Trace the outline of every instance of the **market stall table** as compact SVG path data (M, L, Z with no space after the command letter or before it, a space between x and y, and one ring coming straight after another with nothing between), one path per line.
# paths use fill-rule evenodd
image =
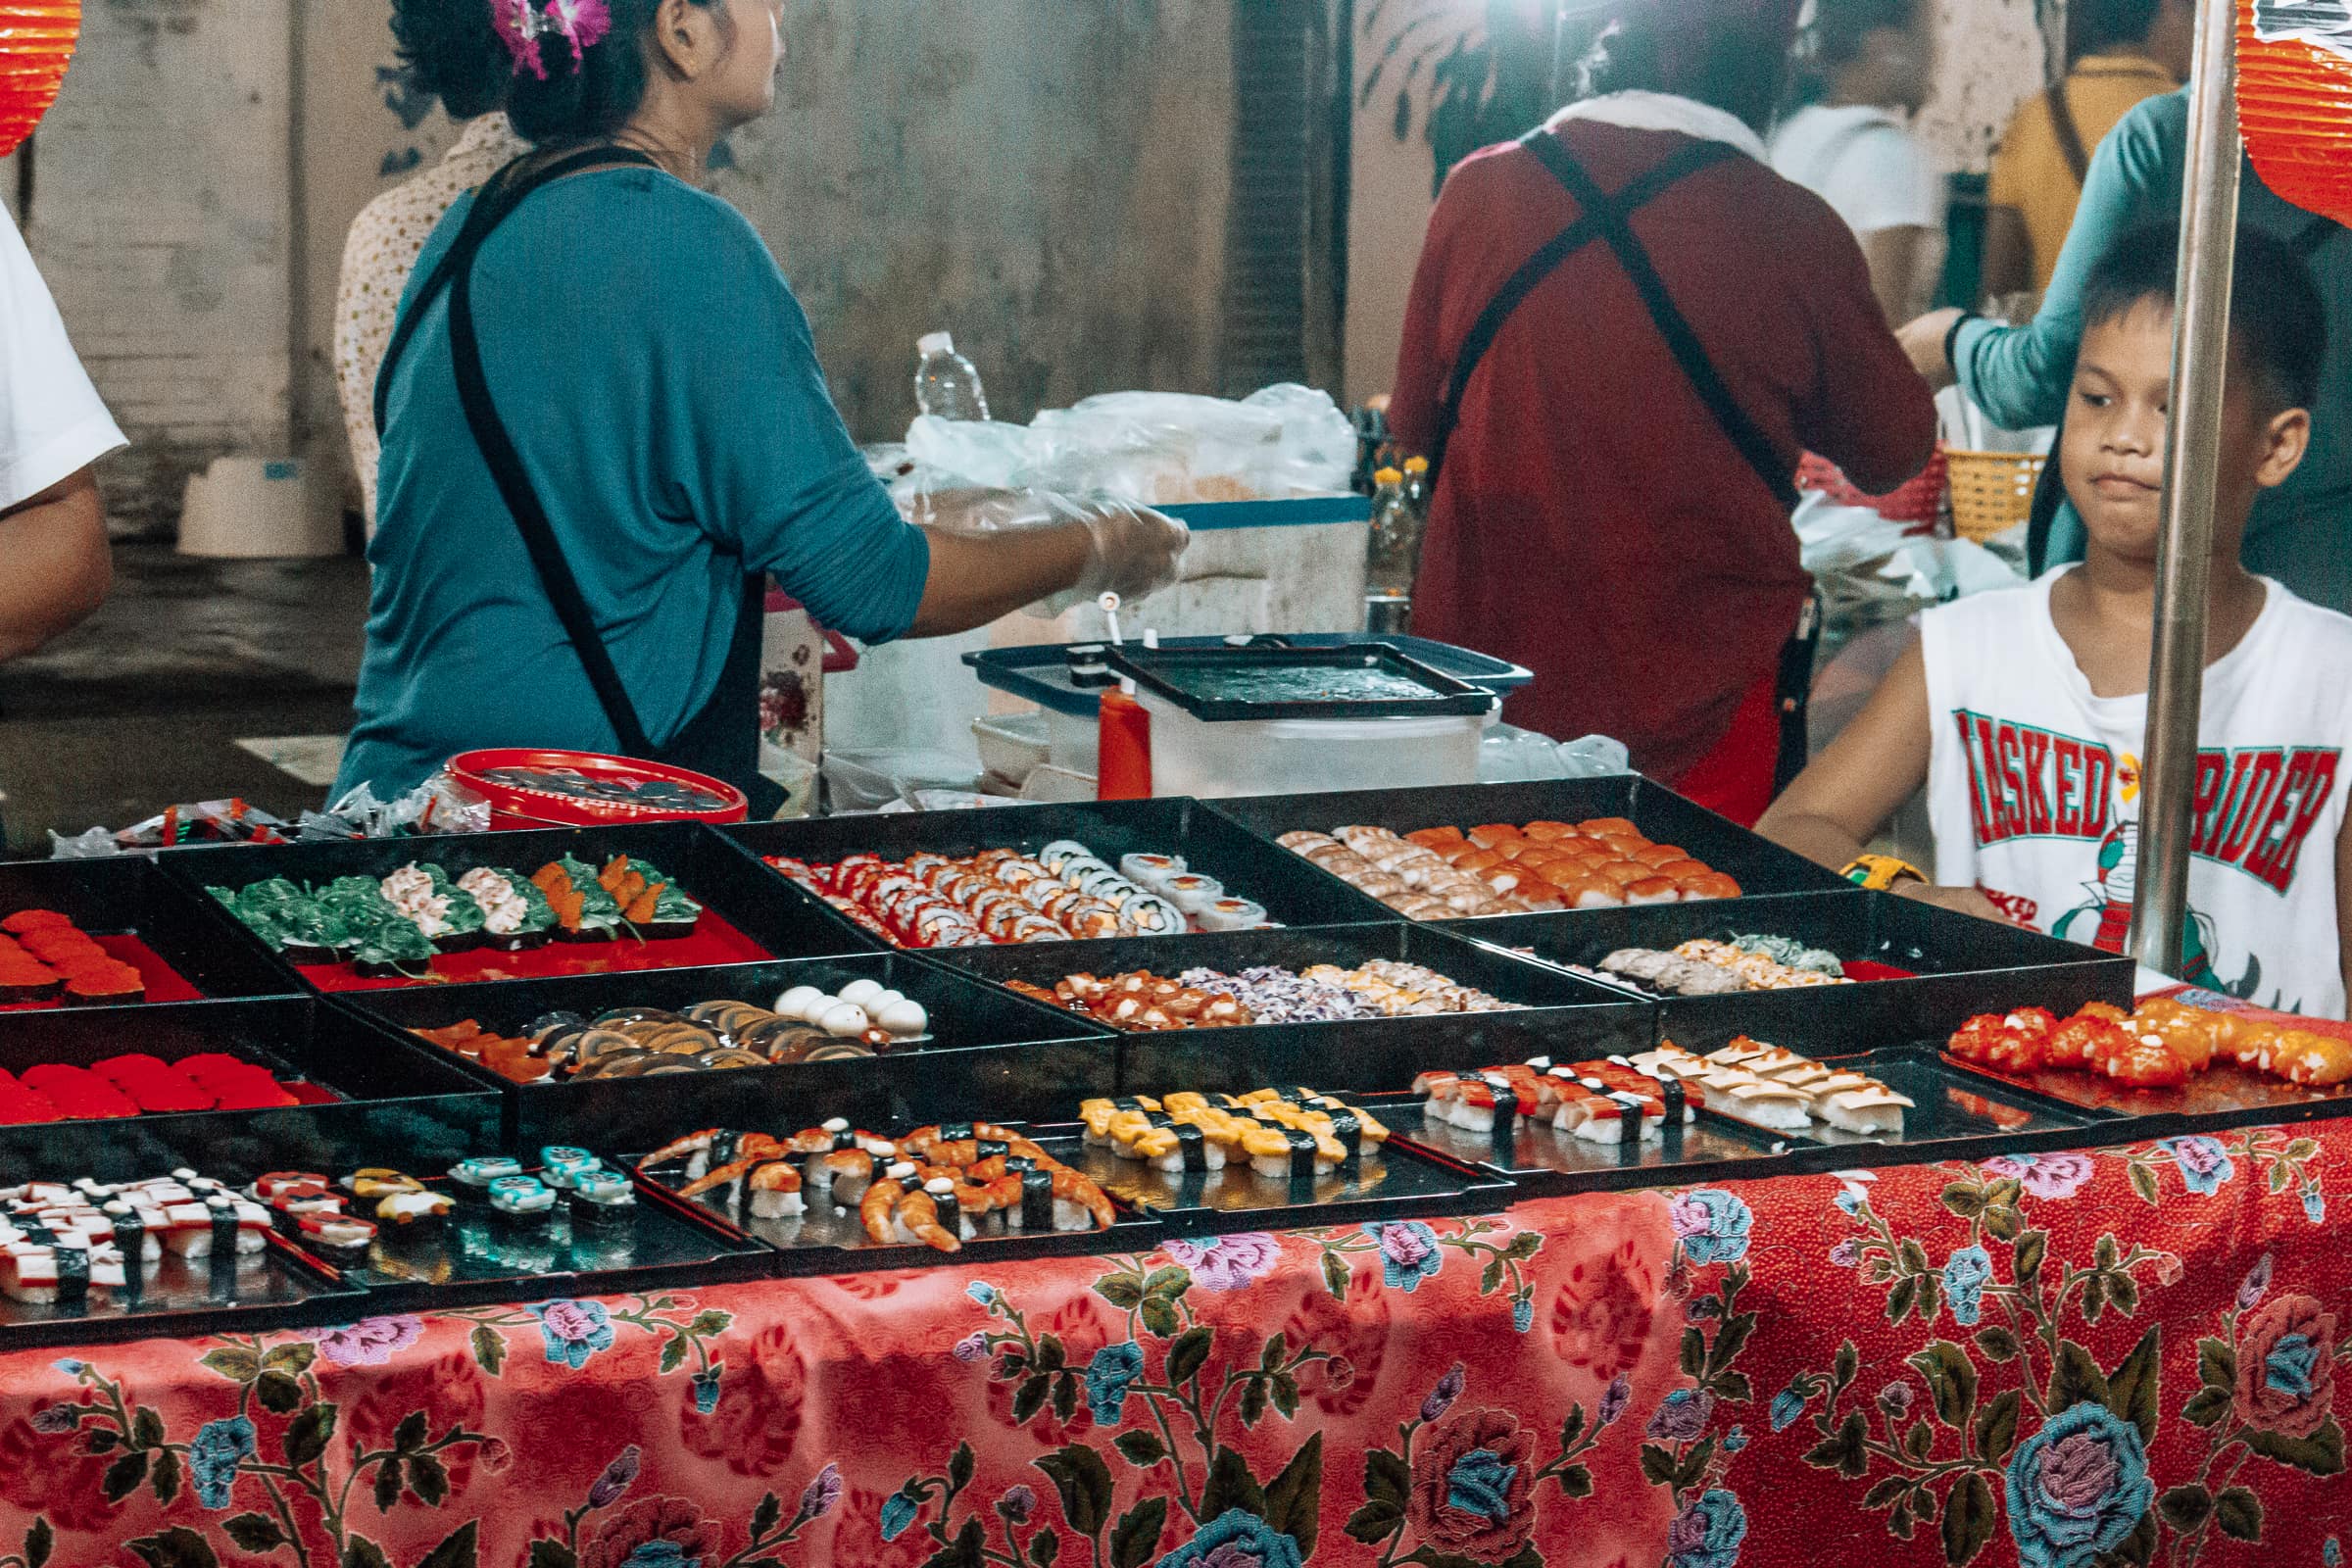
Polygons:
M2044 1568L2107 1561L2335 1563L2352 1522L2334 1373L2352 1265L2326 1223L2328 1178L2352 1156L2352 1129L2328 1121L2075 1152L1523 1203L1496 1217L1172 1241L1151 1255L966 1266L370 1318L348 1327L0 1356L0 1554L3 1563L579 1564L591 1568L800 1564L1432 1565L2022 1562Z

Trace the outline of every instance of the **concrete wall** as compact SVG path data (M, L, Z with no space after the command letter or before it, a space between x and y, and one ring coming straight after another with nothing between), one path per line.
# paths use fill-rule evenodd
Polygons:
M1412 80L1412 112L1405 135L1397 135L1397 60L1428 52L1434 39L1441 59L1497 26L1525 28L1511 7L1492 0L1412 0L1397 4L1359 7L1355 56L1359 93L1377 70L1386 72L1378 95L1355 116L1347 334L1347 386L1355 401L1387 389L1393 377L1406 296L1431 207L1435 161L1426 128L1434 73L1428 63ZM1983 170L2015 105L2044 87L2045 51L2034 0L1938 0L1942 50L1938 90L1920 118L1920 131L1947 171Z
M769 238L807 307L844 413L861 440L895 437L912 415L913 339L949 327L982 368L1000 417L1130 386L1216 391L1232 100L1227 0L795 0L778 114L738 136L716 184ZM186 469L224 450L308 451L333 470L343 448L329 357L335 281L345 230L362 204L452 139L446 117L398 91L383 0L105 0L87 7L83 46L36 150L37 183L28 235L96 378L138 447L108 475L119 519L169 524Z
M294 304L285 257L290 216L288 0L111 0L85 7L82 45L34 150L35 188L28 239L98 386L140 447L109 469L110 489L126 514L152 520L159 498L176 507L179 474L232 446L282 452L287 429Z

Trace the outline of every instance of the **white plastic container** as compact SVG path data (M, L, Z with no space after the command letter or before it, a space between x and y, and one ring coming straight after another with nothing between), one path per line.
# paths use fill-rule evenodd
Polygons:
M1216 798L1355 789L1405 788L1477 782L1482 735L1495 714L1356 720L1306 719L1204 722L1145 687L1137 695L1151 715L1153 795Z

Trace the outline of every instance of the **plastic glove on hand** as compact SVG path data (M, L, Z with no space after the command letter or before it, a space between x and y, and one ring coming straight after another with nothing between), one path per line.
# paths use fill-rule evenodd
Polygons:
M1189 529L1183 521L1147 507L1103 497L1065 500L1071 514L1085 523L1093 543L1089 564L1074 590L1083 599L1107 591L1116 593L1130 605L1179 581L1181 560L1190 543Z

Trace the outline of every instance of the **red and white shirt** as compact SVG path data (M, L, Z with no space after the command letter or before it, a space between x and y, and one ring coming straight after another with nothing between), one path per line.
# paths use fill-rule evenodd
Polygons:
M2014 917L2063 938L2122 953L2134 893L2146 696L2095 697L2049 613L2052 574L2022 588L1970 597L1922 616L1922 641L1934 740L1928 797L1939 883L1978 886ZM2342 1018L2345 1008L2337 928L2335 850L2352 777L2343 760L2352 740L2352 621L2267 581L2267 603L2245 638L2206 671L2192 808L2189 978L2206 988L2287 1010Z

